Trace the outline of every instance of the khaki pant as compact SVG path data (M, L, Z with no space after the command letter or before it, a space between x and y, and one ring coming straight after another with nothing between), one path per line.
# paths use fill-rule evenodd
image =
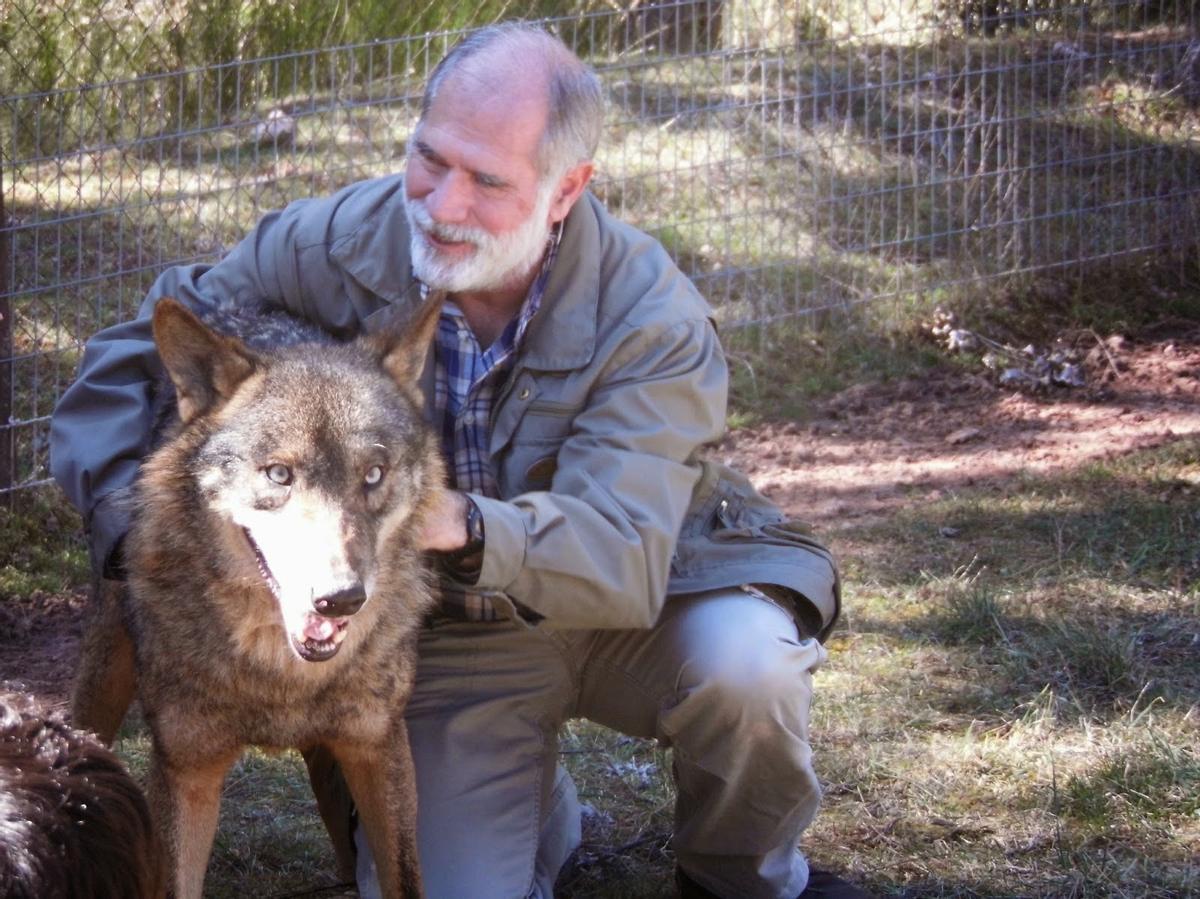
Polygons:
M407 712L418 783L418 838L425 888L430 899L515 899L551 896L557 873L580 840L580 811L573 784L557 763L557 732L567 718L583 717L633 736L653 738L672 748L678 795L673 846L679 864L699 883L721 896L795 899L807 882L808 868L797 842L817 810L821 792L811 765L808 726L812 671L827 655L814 639L800 637L789 613L765 597L736 589L671 598L659 623L648 631L563 631L508 623L435 625L422 633L417 687ZM362 896L378 896L372 864L360 830L358 880Z

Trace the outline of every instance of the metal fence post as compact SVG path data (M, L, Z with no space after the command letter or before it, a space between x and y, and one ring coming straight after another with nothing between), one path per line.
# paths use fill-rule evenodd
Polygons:
M13 362L10 246L8 220L5 210L4 169L4 158L0 155L0 490L8 493L10 504L15 494L10 489L15 483L14 437L12 423L13 380L12 375Z

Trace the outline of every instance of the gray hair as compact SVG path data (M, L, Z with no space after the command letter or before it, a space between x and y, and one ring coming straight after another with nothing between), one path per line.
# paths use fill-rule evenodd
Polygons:
M600 138L604 113L602 89L596 73L576 56L560 39L533 23L511 21L488 26L471 33L454 46L438 64L431 75L421 101L420 116L424 119L444 81L468 60L486 51L499 49L534 51L546 74L548 85L548 120L537 149L537 165L543 177L559 175L578 163L593 160Z

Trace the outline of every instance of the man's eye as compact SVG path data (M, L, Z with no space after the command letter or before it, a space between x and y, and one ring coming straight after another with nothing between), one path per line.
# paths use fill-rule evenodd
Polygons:
M424 148L418 149L418 154L421 160L426 166L434 168L443 168L445 163L435 154L431 151Z

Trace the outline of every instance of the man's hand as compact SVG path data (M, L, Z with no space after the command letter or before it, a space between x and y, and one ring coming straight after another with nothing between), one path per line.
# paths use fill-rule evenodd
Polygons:
M426 516L417 544L421 549L443 552L459 549L465 546L468 540L468 534L466 529L467 499L465 494L459 491L442 489Z

